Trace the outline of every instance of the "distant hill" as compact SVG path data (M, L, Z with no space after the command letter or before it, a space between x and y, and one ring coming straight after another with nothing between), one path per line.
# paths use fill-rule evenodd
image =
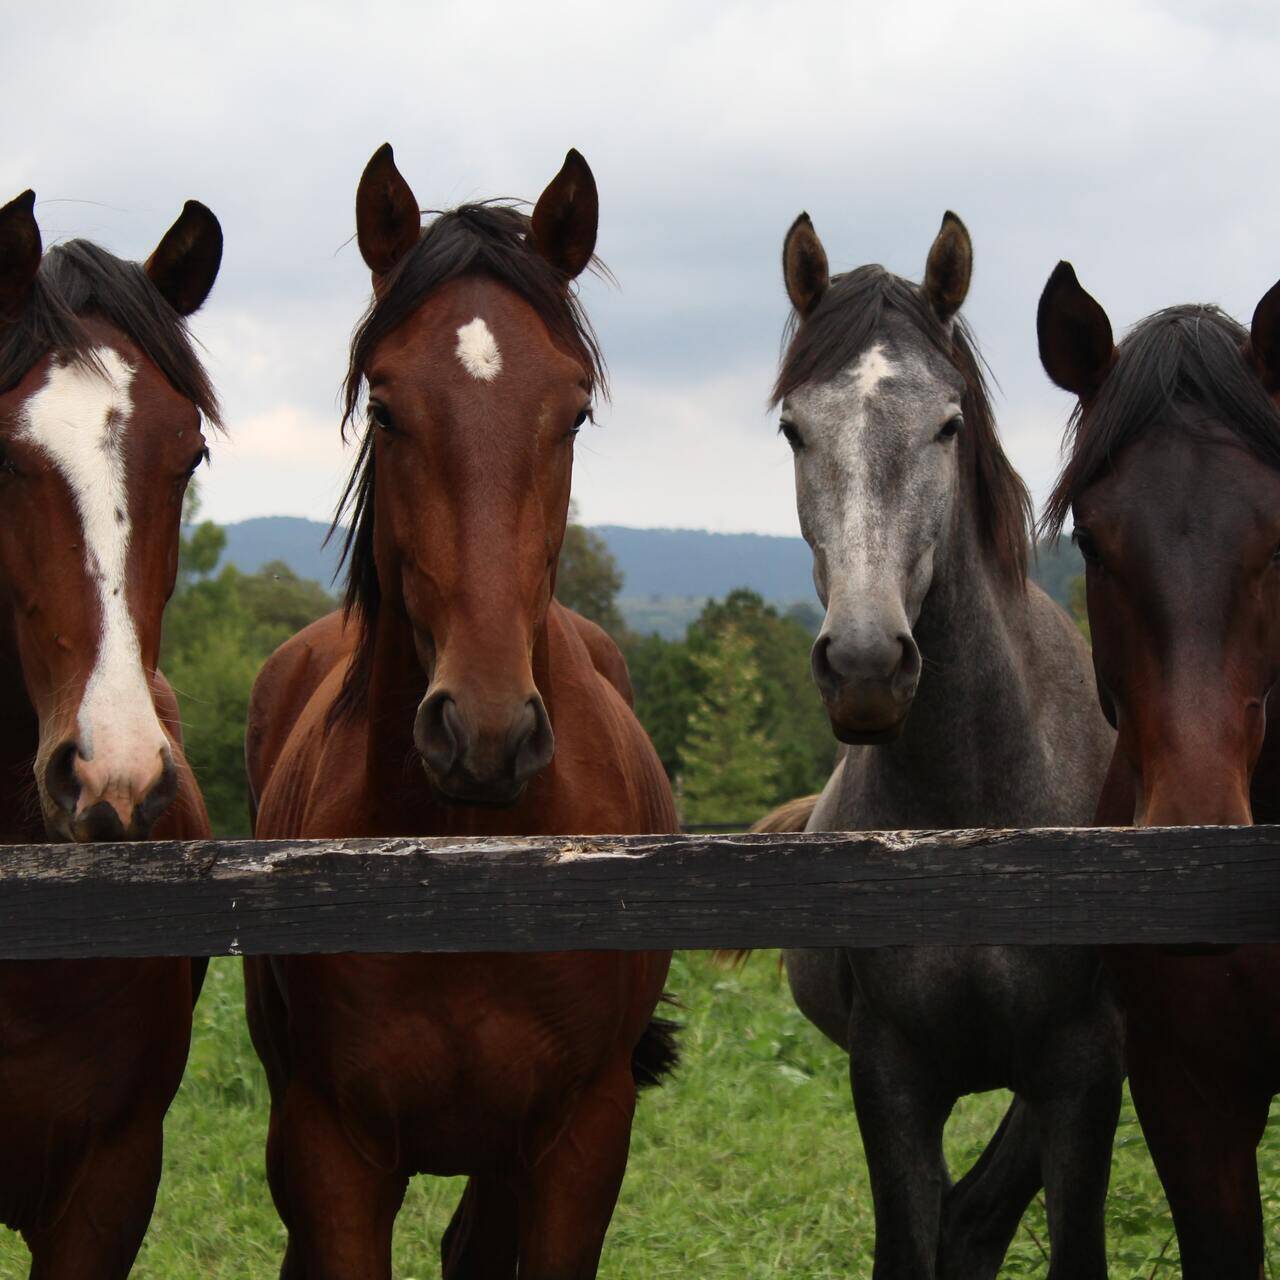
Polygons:
M809 549L801 538L751 534L727 534L687 529L643 529L606 525L596 526L625 575L620 604L630 626L678 638L707 598L720 598L736 587L748 587L776 605L815 601ZM302 518L277 516L250 519L224 526L228 537L226 559L248 573L273 560L282 560L302 577L315 579L328 586L338 564L339 546L322 547L327 525ZM1077 549L1064 540L1055 548L1042 544L1032 574L1055 600L1066 603L1069 579L1084 570Z
M274 560L284 561L301 577L320 581L327 589L338 565L341 543L323 546L329 525L299 517L271 516L248 519L223 526L228 539L224 560L249 573L255 572L264 564Z

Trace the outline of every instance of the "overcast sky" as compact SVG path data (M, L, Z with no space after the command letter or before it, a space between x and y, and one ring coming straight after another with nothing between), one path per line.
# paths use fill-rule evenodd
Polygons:
M1280 276L1280 173L1275 162L1280 99L1280 20L1270 4L1070 0L1069 4L833 3L439 4L277 5L255 4L39 4L8 13L0 62L5 144L0 150L0 200L33 186L45 241L85 234L124 256L145 257L189 196L213 207L227 235L222 277L195 326L225 405L229 430L203 480L206 514L223 522L271 512L328 518L347 465L334 410L350 331L367 297L368 277L351 237L355 186L369 154L386 139L421 203L432 208L499 194L535 199L572 145L590 160L601 193L600 249L620 287L589 280L583 290L612 371L613 400L579 442L574 491L586 522L795 533L790 457L764 407L787 309L778 263L782 235L798 210L809 210L836 271L874 260L917 280L944 208L964 217L976 243L975 279L965 311L1003 388L998 413L1006 446L1040 500L1052 479L1068 400L1040 372L1034 341L1035 299L1054 262L1066 256L1120 330L1159 305L1214 300L1247 322L1258 297Z

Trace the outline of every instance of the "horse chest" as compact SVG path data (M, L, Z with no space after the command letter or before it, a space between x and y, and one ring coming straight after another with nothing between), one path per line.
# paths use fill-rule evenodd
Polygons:
M1075 948L963 947L891 947L846 953L853 973L849 1042L855 1048L876 1026L952 1077L958 1093L1025 1084L1024 1068L1039 1058L1047 1034L1066 1025L1094 1004L1099 962L1089 951Z
M190 967L186 960L63 961L0 965L0 1133L4 1134L4 1159L0 1161L0 1219L20 1228L37 1215L49 1218L74 1187L82 1164L102 1133L117 1131L145 1115L158 1124L178 1086L186 1059L191 1011Z
M1062 818L1053 816L1061 810L1034 760L1024 757L1021 767L986 762L976 752L961 761L949 756L942 768L931 770L911 761L886 761L869 753L883 749L869 747L861 759L851 756L839 797L834 829L847 830L940 829L1053 825Z
M616 956L603 953L566 955L342 957L290 958L284 971L290 992L290 1035L301 1074L335 1106L356 1146L409 1172L455 1174L510 1155L570 1106L580 1088L598 1073L613 1049L600 1024L616 1021L622 975Z

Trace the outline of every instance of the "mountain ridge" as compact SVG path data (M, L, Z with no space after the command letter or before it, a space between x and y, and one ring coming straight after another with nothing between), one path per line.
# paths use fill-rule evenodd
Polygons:
M815 602L809 549L801 538L757 533L723 533L687 528L638 528L616 525L590 526L605 542L624 576L619 604L631 624L666 632L680 627L680 618L695 616L705 598L719 598L736 588L748 588L778 606ZM341 537L323 546L328 524L300 517L267 515L223 525L228 540L223 560L251 573L273 560L283 561L300 576L317 580L331 590L340 559ZM1052 546L1042 543L1032 563L1032 575L1052 597L1065 605L1071 577L1084 570L1077 548L1065 542ZM654 608L672 601L684 602L665 622L670 609Z

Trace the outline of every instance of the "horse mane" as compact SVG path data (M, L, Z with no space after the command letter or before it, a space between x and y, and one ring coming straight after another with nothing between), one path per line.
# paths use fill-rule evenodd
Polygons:
M1033 512L1026 485L1009 462L1000 443L982 361L973 334L958 315L949 327L940 322L920 287L874 264L835 276L814 310L803 320L794 312L784 333L785 352L770 402L771 408L802 385L832 380L851 365L873 344L887 312L902 316L960 371L966 387L962 407L965 426L959 438L966 478L972 490L980 540L1000 575L1019 590L1025 586Z
M1064 444L1069 445L1070 455L1047 503L1039 528L1047 536L1059 536L1074 501L1110 464L1115 454L1159 422L1194 431L1215 420L1233 432L1243 445L1269 465L1280 470L1280 413L1245 357L1249 336L1245 328L1215 306L1190 304L1160 310L1136 324L1119 346L1115 363L1086 411L1077 403L1068 422Z
M513 290L529 304L547 328L553 340L575 356L584 368L589 395L607 394L605 367L596 336L571 282L529 243L530 218L509 201L486 201L439 212L385 280L382 292L374 296L353 333L347 374L343 386L343 437L356 419L365 382L365 370L376 347L421 307L432 293L450 281L468 275L485 275ZM357 711L368 699L381 594L374 554L374 516L375 454L372 429L367 425L326 540L337 536L346 518L339 568L347 567L343 604L344 619L355 619L361 630L341 689L329 713L330 726ZM602 273L606 270L593 257L591 266Z
M49 352L67 362L94 365L99 341L92 336L84 321L99 317L126 335L184 397L192 401L207 421L221 427L220 408L185 321L156 288L141 264L122 260L90 241L75 239L52 247L42 258L27 305L18 320L0 329L0 390L10 390Z

